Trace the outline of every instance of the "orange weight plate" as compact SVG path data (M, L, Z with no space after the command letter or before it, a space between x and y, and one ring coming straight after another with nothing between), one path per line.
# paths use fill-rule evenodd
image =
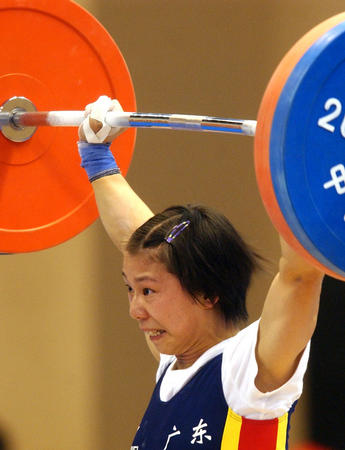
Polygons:
M2 0L0 4L0 16L2 43L2 61L0 71L0 105L16 95L26 97L40 110L80 110L103 94L119 100L125 111L136 111L134 90L126 63L115 42L101 24L90 14L74 2L67 0L50 1L42 0ZM28 141L21 143L10 142L0 132L0 252L17 253L35 251L54 246L71 238L89 226L98 216L92 188L80 164L80 159L76 145L78 138L76 128L58 128L40 127ZM123 174L127 173L134 149L136 131L130 128L118 138L112 147Z

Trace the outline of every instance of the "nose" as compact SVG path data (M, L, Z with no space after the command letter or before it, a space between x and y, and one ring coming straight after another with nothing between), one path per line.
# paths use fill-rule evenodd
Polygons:
M148 313L142 300L139 295L133 295L131 296L129 306L129 313L132 318L136 320L142 320L148 318Z

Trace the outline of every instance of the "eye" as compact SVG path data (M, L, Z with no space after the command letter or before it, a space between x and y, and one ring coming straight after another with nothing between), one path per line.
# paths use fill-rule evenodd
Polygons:
M143 295L146 296L154 292L152 290L148 288L144 288L143 291Z
M132 293L133 291L132 287L127 284L126 283L127 290L128 288L128 293Z

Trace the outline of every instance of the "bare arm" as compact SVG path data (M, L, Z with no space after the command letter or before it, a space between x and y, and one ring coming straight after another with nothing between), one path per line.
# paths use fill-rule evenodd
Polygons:
M100 216L103 224L108 234L119 250L123 253L129 238L134 231L151 217L154 215L148 207L132 189L123 176L119 174L104 177L97 180L92 183Z
M117 174L98 179L92 183L96 198L98 208L102 222L108 234L114 243L122 253L125 251L126 243L133 232L148 219L154 215L146 204L139 198L121 174ZM158 362L160 358L159 353L146 335L146 342L151 352Z
M152 212L149 208L133 190L121 174L114 174L101 177L92 182L92 186L95 194L98 210L105 229L113 242L123 254L127 243L132 233L140 226L153 216ZM95 139L95 134L102 129L102 117L98 117L99 121L90 117L89 122L89 126L92 132L88 132L89 137ZM109 104L110 100L105 99L105 107L102 100L100 107L103 111L103 116L109 109L122 109L118 102L114 101ZM124 130L111 129L101 142L110 142ZM147 337L146 341L155 358L159 361L159 354ZM80 141L87 141L83 125L79 129L79 135ZM95 104L87 106L86 110L87 114L91 114ZM102 115L102 111L99 111L99 106L96 105L96 114ZM100 170L106 169L108 167L101 167Z
M258 367L258 374L255 381L257 388L263 392L274 390L286 382L293 374L296 369L301 356L315 329L317 318L322 282L324 274L312 266L296 253L281 239L282 254L279 266L279 271L272 283L265 301L259 329L259 337L256 352Z
M119 250L123 253L130 237L133 232L153 215L151 211L148 207L133 190L121 174L117 173L112 175L102 176L91 183L95 194L98 210L105 229L112 240ZM120 134L125 130L117 128L108 129L103 136L97 136L97 133L102 131L105 125L104 120L105 115L108 111L113 110L122 111L121 105L116 101L102 95L95 103L86 106L85 120L79 129L79 135L80 141L95 143L110 143ZM108 161L105 166L97 167L100 173L106 172Z

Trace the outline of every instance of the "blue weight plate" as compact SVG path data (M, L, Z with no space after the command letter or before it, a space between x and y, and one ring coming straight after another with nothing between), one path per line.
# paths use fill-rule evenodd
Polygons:
M316 40L295 66L282 91L274 113L270 138L270 164L273 184L278 203L286 221L299 241L310 254L333 272L343 277L345 276L345 50L345 22L341 22Z

